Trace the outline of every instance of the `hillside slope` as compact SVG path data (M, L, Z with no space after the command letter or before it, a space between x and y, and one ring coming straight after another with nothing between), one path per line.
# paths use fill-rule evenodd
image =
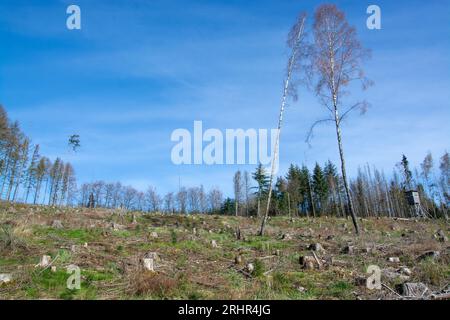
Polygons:
M0 273L11 279L0 285L0 299L243 299L398 299L402 282L423 282L429 289L422 297L447 289L450 277L448 237L449 228L445 221L431 221L375 219L361 221L362 235L355 239L349 220L326 217L313 219L278 217L270 219L265 237L256 236L259 220L253 218L199 215L191 216L143 215L139 213L128 213L117 210L43 207L38 206L14 205L0 204ZM379 290L366 289L367 268L370 264L382 268L381 282L385 285ZM65 284L70 276L66 270L69 265L77 265L81 271L81 290L69 290ZM145 270L143 259L153 257L154 272ZM50 255L50 265L44 267L36 266L44 255Z

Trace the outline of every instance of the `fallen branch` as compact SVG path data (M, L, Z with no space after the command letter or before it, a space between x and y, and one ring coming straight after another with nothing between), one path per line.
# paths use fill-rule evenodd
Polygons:
M275 270L275 268L274 268L272 269L271 269L263 273L264 276L265 274L265 276L269 274Z
M322 264L319 260L317 256L314 251L311 251L314 257L314 258L316 261L319 267L319 270L322 266Z
M275 258L278 256L274 255L270 255L268 256L260 257L256 257L256 259L261 260L269 259L271 258Z
M398 293L385 284L383 282L382 285L384 287L399 297L403 299L404 297L402 296Z
M446 300L450 299L450 292L445 292L447 293L436 294L432 294L430 297L431 299L436 300Z
M241 273L250 278L251 276L252 278L252 275L244 270L245 269L236 269L237 271Z
M205 283L201 281L193 279L191 279L190 278L191 282L193 282L199 285L211 288L215 288L215 289L219 288L219 286L214 284Z

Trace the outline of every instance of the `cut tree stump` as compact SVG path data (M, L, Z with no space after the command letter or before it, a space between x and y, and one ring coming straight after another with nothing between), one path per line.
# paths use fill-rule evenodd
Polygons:
M308 249L317 253L319 253L324 254L326 251L320 243L314 243L310 245L309 245Z
M45 268L49 266L51 261L51 257L47 255L43 255L41 258L40 262L35 266L38 267Z
M153 272L155 271L154 268L154 259L152 258L144 258L143 261L143 265L145 270Z
M0 285L5 284L6 284L12 281L12 277L11 274L0 274Z
M58 229L62 229L64 228L62 222L59 220L54 220L52 223L52 228Z
M424 253L417 258L419 261L424 260L428 258L432 259L433 260L437 259L440 255L440 252L438 251L428 251Z
M355 250L354 246L350 245L348 245L342 249L342 253L352 255L354 252L354 248Z
M409 297L422 298L429 290L429 288L424 284L420 282L416 283L404 283L399 286L398 285L399 291L402 295L402 296Z
M158 239L158 235L157 232L151 232L151 237L156 239L157 237Z
M308 270L312 270L316 268L316 264L318 269L319 267L316 260L313 256L300 256L299 259L299 263L303 268L304 269Z

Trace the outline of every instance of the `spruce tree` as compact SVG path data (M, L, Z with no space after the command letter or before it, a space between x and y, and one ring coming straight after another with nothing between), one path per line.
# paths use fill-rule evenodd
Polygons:
M314 198L316 206L316 208L319 208L321 213L322 212L325 206L325 202L327 197L328 191L328 185L324 174L322 169L318 163L316 163L316 164L313 171L312 183L312 187L314 194Z
M267 193L269 188L269 178L266 173L264 168L260 162L255 171L252 175L253 179L257 182L257 188L256 186L257 191L255 193L257 197L258 207L257 214L260 215L261 199L263 199Z

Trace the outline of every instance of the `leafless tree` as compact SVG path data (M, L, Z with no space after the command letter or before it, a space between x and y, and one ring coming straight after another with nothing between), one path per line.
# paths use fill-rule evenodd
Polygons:
M165 212L169 214L173 214L175 210L174 205L174 193L172 192L168 192L164 197L164 204Z
M55 205L57 202L59 190L61 186L61 180L63 172L63 165L64 167L63 161L59 158L57 158L52 165L49 173L50 183L49 200L48 204L51 205Z
M104 191L105 183L104 181L95 181L92 185L92 192L94 195L94 199L96 206L101 206L101 199L103 198L105 190Z
M149 186L145 194L145 199L146 205L149 211L152 212L157 212L160 210L161 202L162 202L161 198L154 187L150 186Z
M240 170L238 170L235 174L233 178L234 191L235 203L235 215L238 216L239 214L239 204L241 203L242 199L242 191L243 187L242 180L242 175Z
M205 213L207 210L207 196L205 193L205 191L203 185L201 185L199 189L199 197L200 211L201 213Z
M176 195L176 199L179 213L184 214L187 212L187 191L185 187L181 187L177 194Z
M75 172L71 164L67 162L64 166L63 171L62 182L59 203L61 205L66 204L66 205L72 200L71 197L73 197L73 193L75 192L76 187Z
M110 208L112 201L115 185L112 183L108 183L105 185L104 192L104 205L106 208Z
M40 159L35 172L35 177L36 181L35 192L33 202L33 204L37 204L39 200L39 198L41 191L42 184L44 180L44 179L48 173L50 165L50 160L45 157L40 158Z
M314 44L311 54L312 62L312 78L315 84L315 92L321 102L330 113L330 118L320 120L314 124L328 121L334 122L336 131L339 152L341 163L341 171L347 200L347 204L357 235L359 230L352 202L346 171L341 129L341 123L352 111L359 110L364 113L368 104L364 101L357 102L340 113L344 107L342 99L347 93L346 88L355 80L361 81L363 89L367 88L371 83L364 75L361 65L362 61L368 57L368 51L363 49L357 37L355 28L350 26L346 20L345 14L332 4L323 4L316 10L313 28ZM311 136L313 126L309 135Z
M39 145L36 145L33 152L30 163L27 170L26 177L26 187L25 202L27 202L30 193L32 188L36 186L36 173L39 160L40 156L39 155Z
M245 215L248 216L249 214L249 206L251 187L251 180L250 175L248 171L244 171L244 178L243 183L245 202Z
M130 210L134 205L136 200L137 192L133 187L129 186L125 187L124 186L123 195L123 206L125 209Z
M200 212L200 188L196 187L191 187L187 189L187 194L189 211L192 213L196 213Z
M447 212L450 205L450 190L449 192L450 186L450 159L449 154L450 153L446 152L445 153L440 159L440 167L439 165L440 173L440 177L439 182L441 189L442 196L443 200L440 202L442 203L448 208L444 209L446 210L446 219L447 217Z
M117 208L121 203L123 195L122 190L122 186L120 182L116 182L118 183L115 183L114 188L112 195L112 205L110 205L114 208Z
M144 209L145 204L146 200L145 197L145 193L141 191L137 191L136 193L135 200L135 204L133 207L133 209L140 211L143 211Z
M291 30L288 36L288 46L292 49L287 68L287 73L282 96L278 121L277 132L271 167L271 171L269 181L269 187L266 210L263 216L259 233L262 237L269 213L273 185L273 181L275 173L275 166L278 153L280 135L283 119L284 112L289 94L290 86L291 88L290 82L295 66L300 63L298 62L301 55L302 46L305 39L304 34L304 30L306 18L306 13L301 13Z
M69 168L67 168L67 173L68 177L67 180L67 188L66 205L73 206L76 202L76 200L78 192L77 187L76 176L75 171L70 163L67 163L67 166L69 166Z
M210 211L212 213L216 213L220 210L223 200L223 195L221 191L217 188L213 188L209 191L208 196Z

